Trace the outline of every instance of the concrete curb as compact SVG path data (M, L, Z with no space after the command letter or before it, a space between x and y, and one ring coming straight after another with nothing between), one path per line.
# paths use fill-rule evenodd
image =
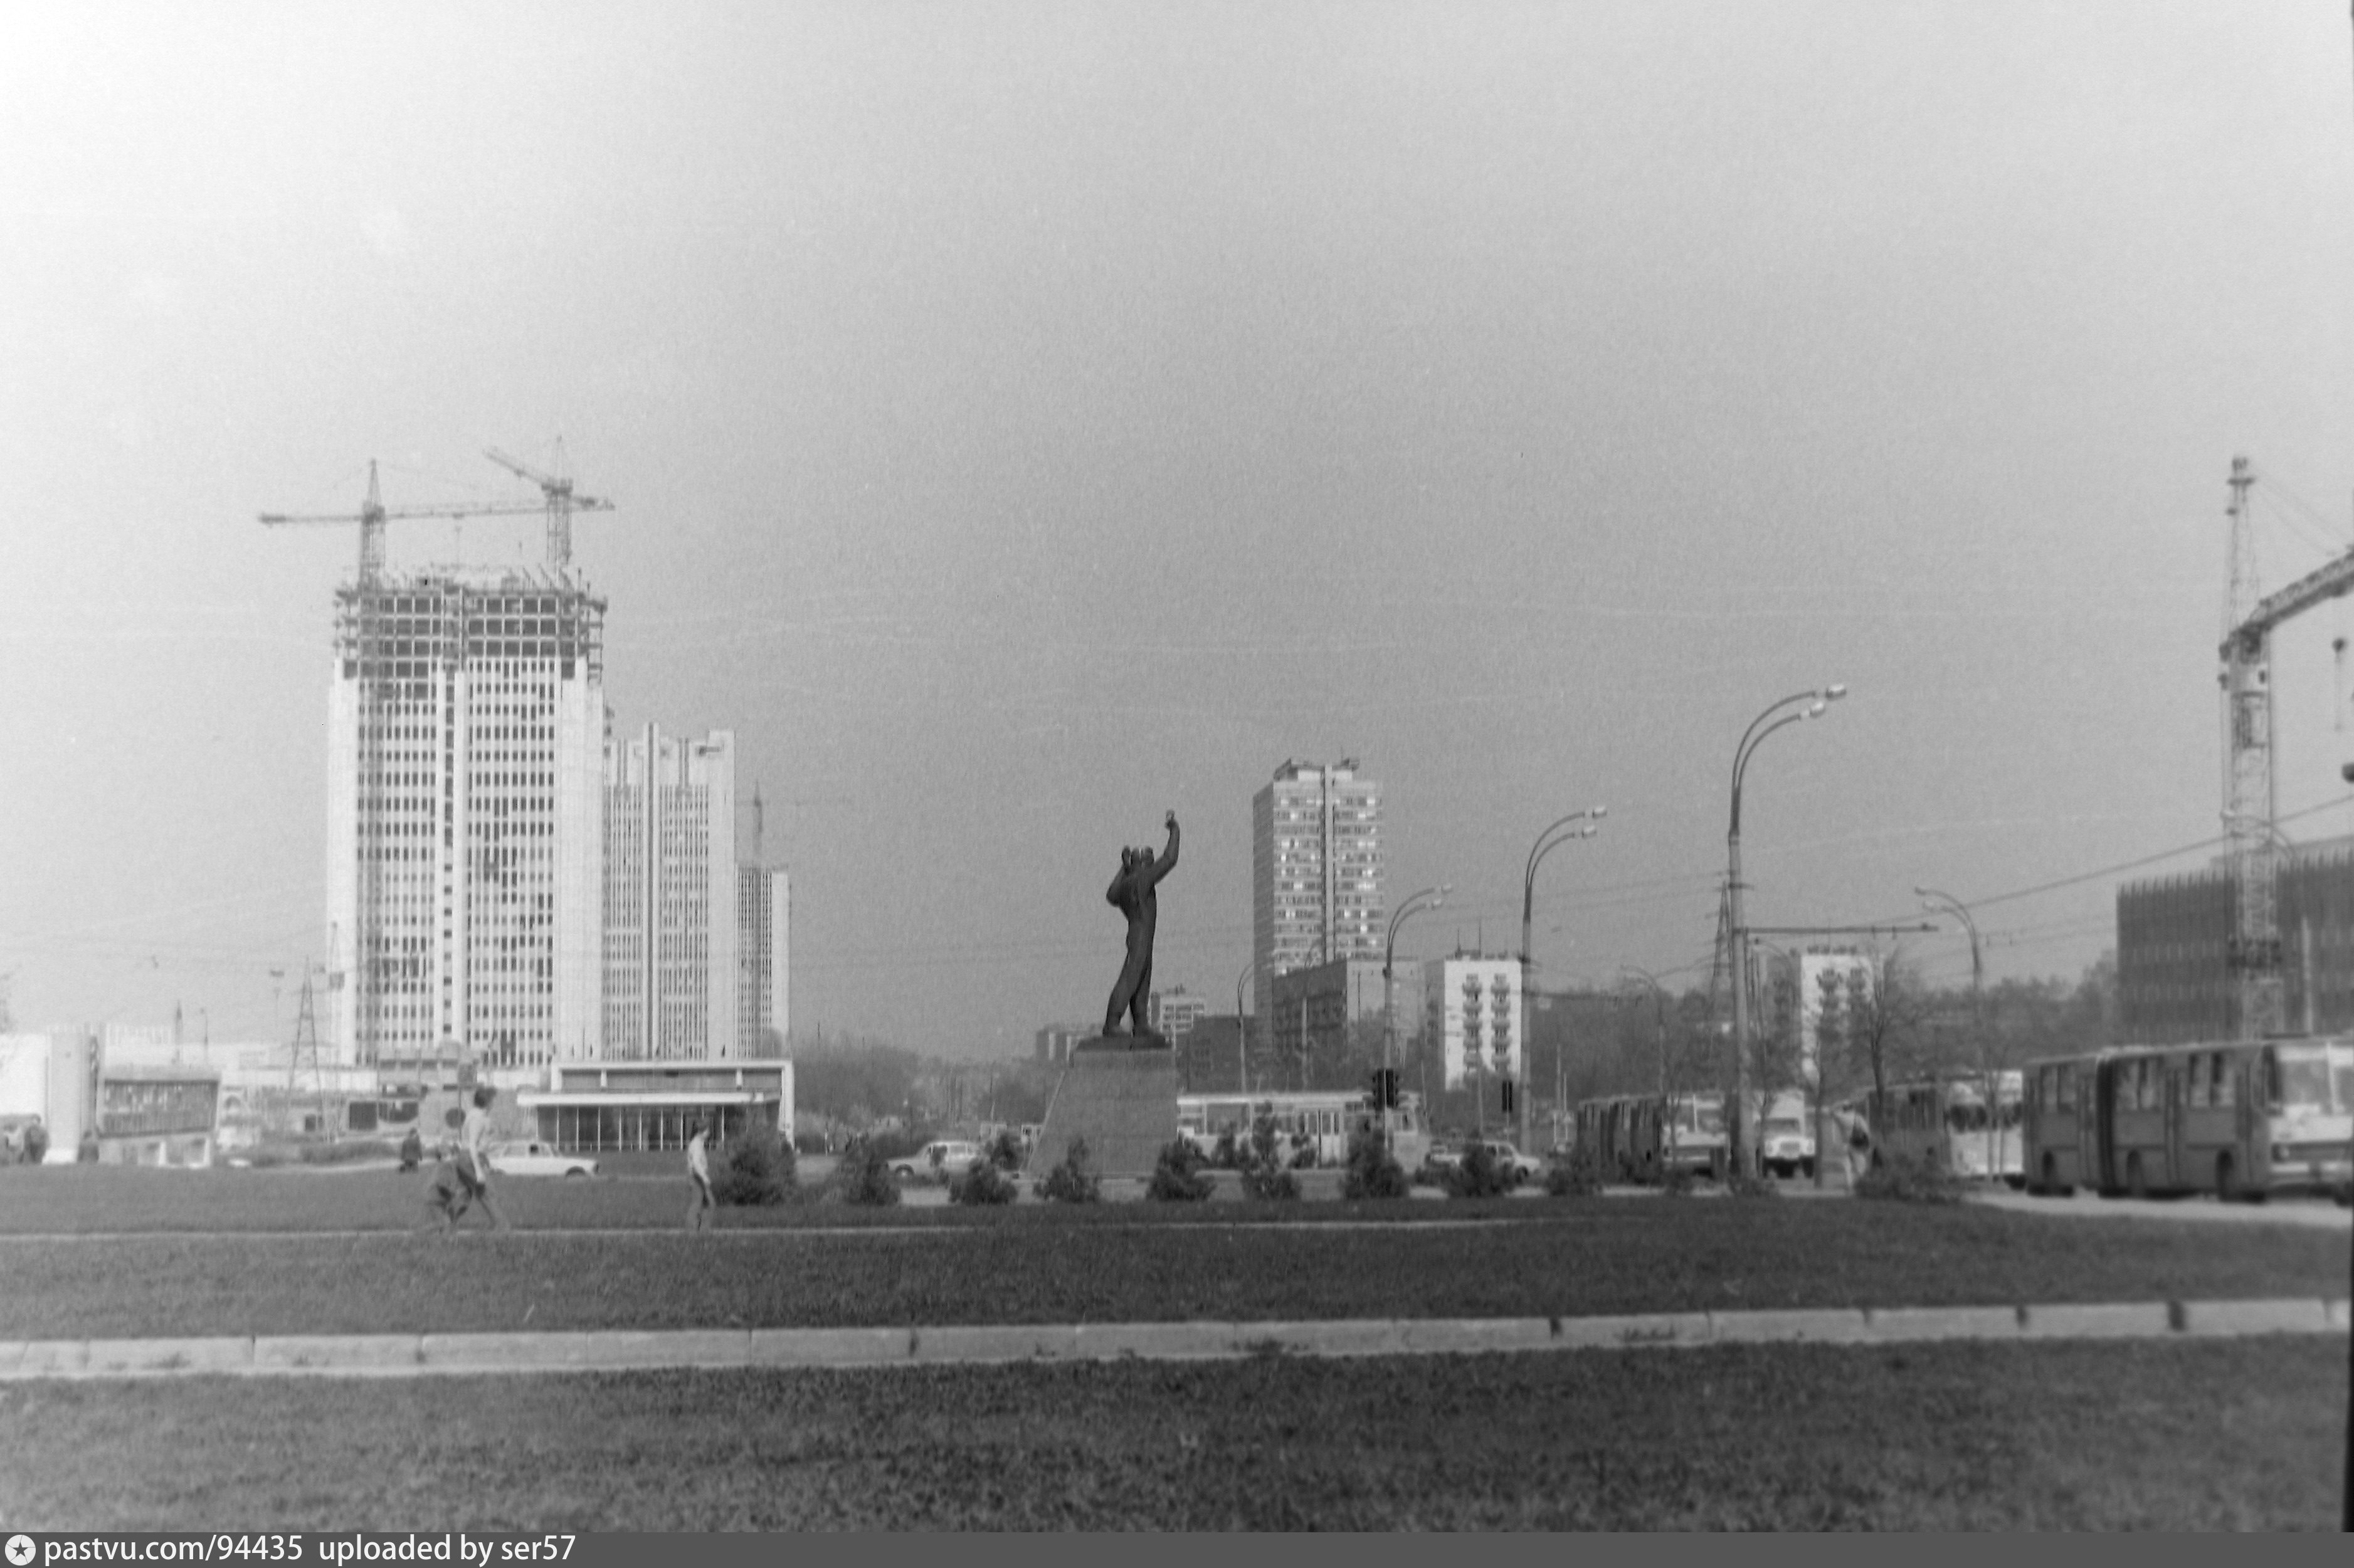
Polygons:
M747 1367L808 1369L1121 1360L1228 1360L1261 1356L1350 1357L1701 1347L1723 1344L1820 1344L1855 1346L1900 1342L2212 1338L2348 1332L2348 1301L2289 1298L1946 1308L1782 1309L1552 1319L1409 1319L652 1330L0 1341L0 1382L206 1375L366 1377Z
M1912 1341L1948 1340L2003 1340L2016 1338L2020 1332L2025 1308L2010 1307L1870 1308L1863 1313L1872 1339L1891 1341Z

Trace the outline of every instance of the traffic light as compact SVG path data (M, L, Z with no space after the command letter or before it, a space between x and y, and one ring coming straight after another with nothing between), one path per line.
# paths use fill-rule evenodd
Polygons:
M1396 1109L1400 1102L1399 1075L1395 1069L1374 1069L1371 1075L1373 1090L1372 1102L1374 1108L1384 1110Z
M1514 1113L1514 1098L1515 1086L1511 1079L1503 1079L1500 1086L1501 1109L1504 1114L1509 1115Z

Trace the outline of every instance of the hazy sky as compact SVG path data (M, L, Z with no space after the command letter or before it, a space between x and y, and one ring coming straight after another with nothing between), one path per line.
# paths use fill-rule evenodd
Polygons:
M1038 1025L1097 1015L1119 966L1120 922L1100 898L1119 850L1182 813L1185 861L1163 890L1158 975L1228 1005L1249 949L1249 799L1282 760L1355 758L1384 786L1390 896L1451 880L1451 908L1407 926L1404 950L1516 944L1522 863L1546 821L1606 801L1605 833L1546 861L1535 938L1546 983L1701 965L1714 930L1734 743L1767 702L1827 680L1853 687L1829 717L1775 735L1748 774L1744 848L1758 925L1913 918L1916 882L1986 900L2213 839L2222 778L2216 682L2231 457L2254 460L2270 587L2354 543L2354 46L2344 0L2148 4L651 5L11 5L0 16L0 958L24 1025L207 1019L214 1039L283 1036L302 962L322 954L329 605L355 550L348 532L264 530L256 512L354 507L376 457L389 503L533 497L478 454L567 448L581 487L621 504L577 524L576 559L610 600L608 694L619 726L734 729L793 885L793 1021L946 1051L1023 1050ZM2282 810L2341 801L2354 739L2330 645L2354 612L2326 609L2280 640ZM1982 908L1993 973L2073 975L2113 939L2114 875ZM392 525L393 563L532 559L531 520ZM1967 947L1946 935L1910 946L1940 979L1967 976ZM2342 803L2295 821L2300 838L2354 832Z

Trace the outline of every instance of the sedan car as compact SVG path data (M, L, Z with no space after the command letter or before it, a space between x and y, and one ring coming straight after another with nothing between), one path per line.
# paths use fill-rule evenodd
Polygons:
M1522 1154L1513 1143L1500 1139L1482 1140L1497 1168L1509 1172L1510 1180L1516 1185L1539 1177L1543 1172L1543 1163L1532 1157Z
M489 1151L489 1160L493 1175L587 1177L596 1175L598 1161L591 1156L560 1152L548 1144L534 1141L493 1145Z
M973 1162L983 1158L983 1150L978 1143L962 1140L938 1140L928 1145L917 1154L892 1162L893 1174L903 1181L917 1180L945 1181L965 1175Z

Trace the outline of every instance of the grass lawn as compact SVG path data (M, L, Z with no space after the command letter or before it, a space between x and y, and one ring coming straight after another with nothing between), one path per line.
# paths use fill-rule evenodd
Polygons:
M864 1372L679 1372L390 1382L217 1380L0 1385L0 1517L25 1530L626 1529L1430 1528L2330 1529L2336 1522L2347 1367L2342 1341L2299 1340L1877 1348L1776 1347L1376 1360L903 1369Z
M314 1235L275 1234L0 1240L0 1339L564 1329L1560 1315L1709 1309L2346 1295L2349 1236L2306 1228L2049 1218L1981 1208L1840 1202L1593 1201L1447 1205L1490 1220L1468 1226L1229 1224L1274 1205L1034 1207L892 1216L862 1229L703 1235L665 1232ZM351 1176L241 1174L282 1194L290 1220L345 1202ZM511 1183L554 1199L635 1202L634 1183ZM1434 1205L1331 1205L1327 1213L1429 1219ZM757 1216L830 1216L827 1224L856 1227L856 1211L808 1209ZM47 1187L0 1183L3 1205Z

